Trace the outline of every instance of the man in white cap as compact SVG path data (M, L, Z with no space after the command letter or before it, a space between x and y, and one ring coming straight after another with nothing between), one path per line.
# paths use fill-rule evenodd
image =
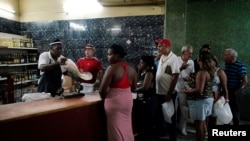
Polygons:
M85 55L86 56L77 60L76 64L80 72L88 72L92 73L92 77L93 76L91 80L81 80L81 84L83 87L82 93L89 93L94 91L94 88L97 88L100 84L101 78L102 80L103 72L103 68L101 62L95 56L94 58L94 54L96 50L94 46L90 44L87 44L84 49Z
M62 73L67 71L60 65L65 65L67 58L66 58L60 54L62 54L62 43L58 38L51 43L48 45L50 45L50 49L48 52L44 52L40 54L38 62L38 69L40 69L40 72L41 76L38 83L38 92L44 92L49 93L54 97L55 95L59 95L63 92L61 88L62 88Z

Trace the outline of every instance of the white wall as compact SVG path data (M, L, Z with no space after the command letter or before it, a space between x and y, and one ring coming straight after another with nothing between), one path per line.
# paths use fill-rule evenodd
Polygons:
M19 3L18 1L20 0L0 0L0 17L1 17L12 20L19 21ZM1 10L1 8L8 9L16 11L15 13L5 12L7 11Z
M103 7L101 11L99 11L94 7L87 5L90 3L84 4L82 4L78 1L87 1L85 0L19 0L20 16L20 21L22 22L39 21L62 20L75 19L83 19L98 18L113 17L130 16L151 15L160 15L164 14L164 5L145 6L115 7ZM63 7L66 2L72 2L76 4L74 8L74 9L78 11L78 13L77 14L65 13ZM86 11L84 11L86 9L90 9Z

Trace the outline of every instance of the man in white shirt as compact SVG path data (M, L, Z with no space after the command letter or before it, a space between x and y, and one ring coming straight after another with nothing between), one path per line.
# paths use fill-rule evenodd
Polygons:
M60 65L65 65L67 58L66 58L60 54L62 54L62 43L58 38L51 43L50 44L50 49L48 52L44 52L40 54L38 62L38 69L40 69L40 72L41 76L38 83L38 92L44 92L49 93L54 97L55 95L59 95L63 92L61 90L62 84L62 75L66 70Z
M188 116L188 109L186 99L186 95L183 91L184 86L188 84L188 79L190 78L190 74L193 73L194 73L194 63L191 59L193 52L193 47L190 45L185 45L187 46L183 46L181 50L181 56L178 57L178 62L177 62L180 66L180 72L177 83L175 89L177 91L176 106L177 107L180 109L180 113L177 113L177 117L179 117L179 128L181 132L183 135L187 135L186 128L186 124Z
M156 75L156 91L158 103L157 110L157 117L156 121L157 121L156 125L161 135L160 136L165 135L164 126L165 122L163 117L161 104L167 101L173 100L173 103L175 103L176 93L174 93L174 91L178 78L180 71L180 67L178 61L178 57L172 52L170 48L171 44L169 40L167 39L163 39L159 42L158 46L158 50L162 55L159 62ZM171 119L172 123L166 126L169 126L170 135L170 139L171 141L175 141L177 140L176 125L176 114L174 114Z

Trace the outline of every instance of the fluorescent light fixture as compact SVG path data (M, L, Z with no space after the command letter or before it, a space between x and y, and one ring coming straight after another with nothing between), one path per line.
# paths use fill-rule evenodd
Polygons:
M82 30L82 31L86 30L86 27L75 23L71 23L71 21L69 25L70 27L71 28L75 30Z
M11 13L13 13L14 15L15 11L14 10L1 7L0 6L0 10Z
M121 31L121 28L119 27L115 27L110 29L112 30L110 31Z
M97 13L101 11L103 7L102 7L100 3L97 2L97 0L66 0L64 3L63 10L64 8L65 13L77 15L84 15L88 14Z

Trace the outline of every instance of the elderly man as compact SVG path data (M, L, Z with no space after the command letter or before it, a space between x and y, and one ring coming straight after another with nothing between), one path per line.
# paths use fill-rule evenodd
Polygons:
M237 60L238 53L233 49L229 48L230 49L225 49L224 53L225 69L226 70L224 70L227 76L227 85L229 96L229 103L233 116L233 124L235 125L239 125L240 119L240 110L239 112L240 106L240 102L242 94L242 90L247 84L248 83L247 70L246 65L241 62Z
M156 93L158 102L157 111L157 120L156 118L157 124L157 128L161 130L157 132L160 133L164 136L166 133L164 128L164 124L166 124L163 117L161 104L167 101L173 100L173 102L175 102L176 96L175 89L174 91L177 82L180 71L180 66L178 62L178 58L171 50L171 42L167 39L163 39L159 42L158 46L158 50L162 55L159 62L156 75ZM170 139L171 141L175 141L177 140L176 125L176 115L174 114L171 119L172 119L172 123L168 125L166 125L170 127L169 132L170 130Z
M187 135L186 129L186 125L188 116L188 109L186 99L186 95L183 91L183 89L187 84L188 86L188 81L190 77L191 74L194 73L194 63L192 59L191 59L193 52L193 47L190 45L185 45L187 46L183 46L181 50L181 56L178 57L178 62L181 67L180 68L180 72L177 83L175 89L177 92L176 104L179 109L180 109L180 113L176 116L180 118L179 127L179 128L181 132L183 135Z

